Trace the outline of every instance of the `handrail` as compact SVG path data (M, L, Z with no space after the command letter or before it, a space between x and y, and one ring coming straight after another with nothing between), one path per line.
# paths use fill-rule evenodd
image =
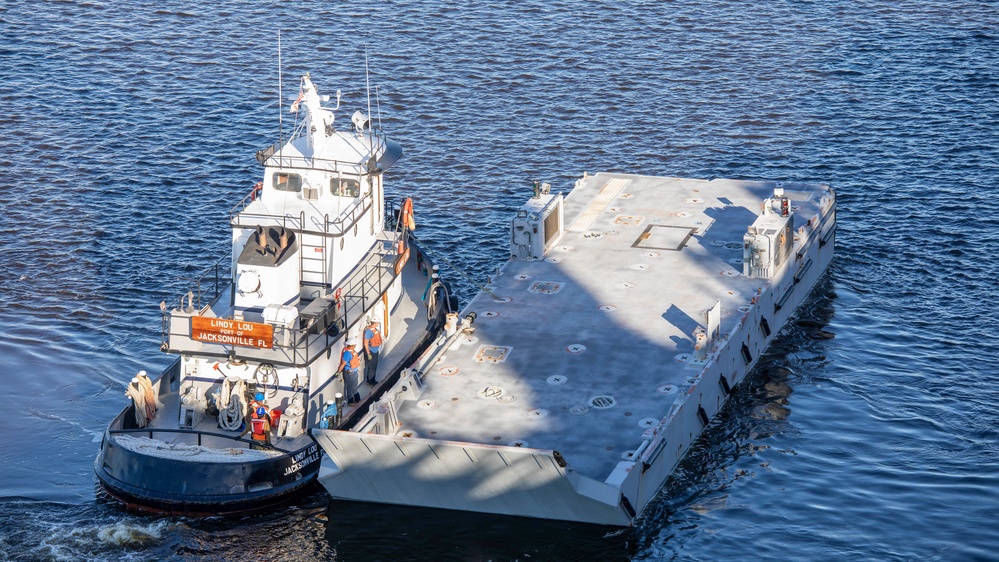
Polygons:
M302 216L298 217L286 214L282 215L259 213L245 213L241 211L230 215L230 226L235 227L255 227L259 223L248 223L239 219L263 219L272 221L277 225L295 231L304 231Z
M197 310L201 310L203 300L207 300L210 305L222 294L222 288L227 287L231 282L231 251L204 270L194 281L188 292L177 297L163 312L167 313L174 309L183 309L183 299L189 293L194 296L188 304L188 307ZM210 291L202 291L203 285L209 283ZM224 261L227 265L223 266Z
M279 225L299 233L334 238L343 237L367 213L371 206L373 198L370 192L365 192L347 211L331 220L328 214L324 216L321 222L312 217L312 225L315 229L306 229L306 217L304 211L297 217L290 215L281 215L261 213L243 213L252 194L247 196L242 202L233 207L230 211L230 225L234 227L255 227L258 223L251 223L242 219L261 219L273 221Z
M233 217L239 215L250 203L254 201L259 194L259 193L255 185L248 194L239 202L231 208L229 212L231 221Z
M153 437L153 433L169 433L190 434L198 436L198 445L202 447L201 438L203 436L218 437L253 445L255 441L245 439L240 436L235 436L214 432L201 431L192 429L172 428L146 428L124 429L108 429L108 433L113 435L120 434L148 433L151 440ZM270 448L286 454L292 453L293 451L277 447L271 444L266 444Z
M362 194L361 198L345 213L342 214L331 222L327 214L326 219L326 224L327 230L331 226L339 228L339 232L332 237L337 237L342 236L348 231L367 213L371 206L373 198L370 191ZM344 228L343 224L349 220L350 224Z
M364 165L360 163L321 158L289 155L287 156L274 154L265 160L264 165L281 169L320 169L332 172L341 172L341 167L348 168L353 167L359 170L364 170Z
M364 313L371 308L397 275L394 268L395 243L390 251L379 251L377 246L386 242L378 241L374 250L348 274L339 285L340 293L339 301L331 299L325 307L310 314L311 319L308 323L300 322L298 326L287 328L276 326L272 348L263 350L243 349L237 354L241 357L260 359L276 364L307 364L326 351L348 330L364 320ZM195 314L204 308L190 306L184 308L181 296L180 305L163 310L162 349L168 352L170 336L186 336L186 334L171 334L173 313L178 308L186 314ZM210 350L203 350L202 354L211 355Z
M333 322L318 326L313 322L301 328L286 329L289 335L289 345L283 345L276 336L273 348L288 350L296 361L300 359L307 363L312 359L325 351L338 337L363 319L364 312L368 310L386 289L396 275L390 264L381 263L381 255L374 254L375 259L370 259L362 263L344 279L344 283L340 285L341 297L340 301L331 300L329 304L316 314L316 320L329 319ZM311 349L315 338L309 338L310 333L324 333L323 345L316 349ZM304 357L300 357L300 352L304 352ZM330 333L334 327L336 332ZM304 342L304 349L300 348Z

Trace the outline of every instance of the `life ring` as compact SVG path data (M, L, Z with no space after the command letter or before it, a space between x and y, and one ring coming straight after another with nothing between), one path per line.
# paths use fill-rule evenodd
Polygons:
M411 198L407 198L403 203L400 215L400 222L407 228L412 231L416 228L413 212L413 204Z
M255 200L260 192L262 191L262 186L263 186L262 182L257 182L253 187L250 194L250 198L251 202Z
M337 302L341 299L342 293L342 289L343 288L339 287L335 290L334 294L334 298Z

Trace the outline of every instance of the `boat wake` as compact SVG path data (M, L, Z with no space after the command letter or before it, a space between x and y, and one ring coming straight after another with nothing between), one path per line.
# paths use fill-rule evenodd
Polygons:
M102 527L98 527L92 535L97 537L101 543L108 545L131 548L143 548L155 545L164 538L165 532L177 524L166 520L162 520L143 525L132 521L119 521ZM87 530L89 535L91 530Z
M60 416L55 414L47 413L34 409L29 409L25 412L30 416L45 420L58 422L78 429L83 433L92 437L92 443L99 443L103 435L103 431L95 431L80 423Z

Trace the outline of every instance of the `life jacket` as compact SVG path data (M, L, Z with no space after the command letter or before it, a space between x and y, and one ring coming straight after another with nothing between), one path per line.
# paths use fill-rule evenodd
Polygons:
M252 439L261 441L266 440L268 431L270 430L270 425L269 416L266 412L263 416L258 415L255 411L252 415L251 421Z
M370 338L368 338L368 343L369 347L380 347L382 343L382 337L378 329L372 328L368 328L365 335L369 332L372 334Z
M359 354L355 351L351 350L344 350L342 358L345 363L346 363L349 370L357 370L360 365L360 358Z

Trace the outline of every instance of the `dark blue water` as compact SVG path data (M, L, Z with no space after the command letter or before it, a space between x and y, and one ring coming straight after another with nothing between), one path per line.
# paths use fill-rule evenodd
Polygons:
M0 406L5 428L0 466L0 560L268 559L273 560L999 560L999 305L999 205L999 5L995 2L585 2L581 1L308 3L48 2L8 0L0 9ZM421 238L469 277L446 270L465 302L506 255L506 223L538 178L564 190L585 171L828 182L840 193L837 259L816 294L687 458L636 528L627 530L327 501L321 490L282 512L239 521L141 517L97 499L92 468L102 426L124 406L123 386L137 369L158 370L170 360L159 352L159 303L186 290L188 280L227 251L227 211L258 178L253 152L278 138L277 29L282 29L284 97L293 96L299 74L309 70L323 92L343 89L346 114L364 106L364 53L367 49L383 125L407 150L386 181L393 193L414 195Z

